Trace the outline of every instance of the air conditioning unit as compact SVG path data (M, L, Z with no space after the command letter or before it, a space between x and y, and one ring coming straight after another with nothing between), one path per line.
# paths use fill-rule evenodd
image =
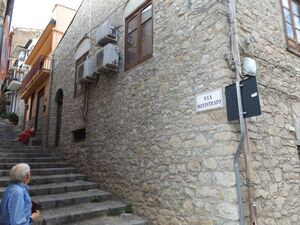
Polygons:
M78 66L77 71L77 78L80 83L88 83L93 82L97 80L97 76L98 75L94 74L94 59L92 58L88 58Z
M117 35L116 30L112 22L108 20L96 31L96 40L99 45L103 46L109 43L116 43L117 41Z
M116 72L118 71L119 59L119 51L117 46L113 44L108 44L105 46L96 54L95 59L95 72L99 74L103 73L104 72Z

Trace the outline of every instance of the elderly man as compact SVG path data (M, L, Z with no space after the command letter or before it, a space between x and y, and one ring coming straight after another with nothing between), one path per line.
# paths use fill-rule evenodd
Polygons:
M13 167L10 171L10 177L11 183L6 189L2 197L0 209L0 225L31 225L34 221L38 221L40 218L40 213L38 212L32 213L32 204L30 196L28 191L29 189L28 184L30 181L31 176L30 169L29 165L22 163L23 164L18 164Z

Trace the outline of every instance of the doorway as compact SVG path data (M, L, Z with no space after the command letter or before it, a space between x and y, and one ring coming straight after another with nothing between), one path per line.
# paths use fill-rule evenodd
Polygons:
M44 89L38 93L37 106L35 122L35 126L37 133L43 133L43 115L45 110L44 99Z
M58 146L60 142L61 124L62 113L63 101L63 93L62 89L59 89L56 94L55 99L57 105L56 118L56 130L55 143L55 147L57 147Z

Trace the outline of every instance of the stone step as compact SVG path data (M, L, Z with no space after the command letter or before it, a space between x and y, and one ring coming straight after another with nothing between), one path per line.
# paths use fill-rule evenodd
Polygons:
M8 135L9 137L9 134L18 134L22 132L22 131L15 129L11 129L3 127L0 125L0 135Z
M14 136L11 136L13 137L8 136L5 138L1 138L1 135L0 137L1 141L0 145L14 145L14 144L18 145L22 145L24 144L20 141L16 141L16 139L18 135Z
M39 184L58 183L65 182L69 182L79 180L85 180L85 176L82 174L61 174L59 175L40 176L33 176L30 182L31 185ZM8 185L10 181L9 182L9 177L0 177L0 186L3 187Z
M52 208L62 207L70 205L80 204L82 203L99 202L103 201L108 200L111 198L111 193L106 192L98 189L94 189L94 190L81 191L75 192L70 192L59 194L52 194L48 195L36 196L32 197L32 200L38 204L40 210L41 209L42 210Z
M23 144L22 142L18 141L15 140L16 137L12 138L5 137L7 138L1 138L1 142L0 145L4 146L5 145L11 145L18 144L16 145Z
M122 214L119 216L112 216L114 217L108 216L96 217L96 218L85 220L78 222L73 223L67 225L148 225L148 222L145 220L139 217L135 216L131 214Z
M19 144L21 145L16 146L10 145L12 146L7 145L9 146L0 146L0 151L6 150L9 151L18 150L22 150L26 149L24 150L30 149L43 150L44 147L42 146L34 146Z
M41 195L58 194L68 192L82 191L85 190L95 189L99 186L96 183L87 181L80 180L76 180L76 181L60 183L54 183L35 185L30 185L30 196ZM0 195L1 197L6 187L1 187L0 190Z
M0 157L0 163L23 163L40 162L54 162L61 161L60 158L56 157L43 157L37 158L39 157L29 158L25 158L19 157L21 158L15 157Z
M147 221L133 215L123 214L126 204L116 201L111 200L111 194L97 189L99 185L93 182L85 181L86 178L84 174L76 173L76 169L69 164L61 161L58 153L45 150L43 146L37 146L25 145L22 143L14 140L22 130L15 126L6 126L0 121L0 199L9 182L9 169L17 163L29 163L33 177L30 183L30 191L33 201L37 202L41 210L42 216L42 220L34 225L62 225L66 224L73 225L147 225Z
M17 130L11 129L1 129L0 127L0 135L3 136L13 137L19 135L22 131L23 130L19 130L15 129Z
M38 176L45 175L52 175L63 174L72 173L76 173L76 169L73 167L66 167L62 168L53 168L35 169L31 169L31 172L33 176L35 176L40 175ZM9 171L11 170L0 170L0 176L9 176Z
M14 143L21 143L17 141L15 141L16 137L8 137L6 138L1 140L1 143L11 143L9 142Z
M14 149L10 149L0 148L0 152L3 153L51 153L51 152L39 147L40 148L35 148L27 147L27 146L19 149L18 148Z
M113 201L109 200L111 201L106 201L98 203L90 203L78 204L78 205L59 208L42 210L41 214L42 218L36 225L54 225L73 224L77 222L81 221L85 219L90 219L99 216L106 216L104 215L111 216L120 215L124 210L126 206L125 204L117 201Z
M5 146L6 145L1 146L0 144L0 150L3 150L8 149L10 150L13 149L11 150L16 149L18 150L23 149L44 149L44 147L39 146L35 146L25 145L22 143L18 143L17 145L17 142L15 146L11 145Z
M0 139L3 140L10 139L14 139L18 137L19 133L14 133L10 134L12 133L6 134L1 134L0 132Z
M72 165L64 162L59 161L57 162L39 162L29 163L31 169L46 168L60 168L69 167ZM6 163L4 164L0 163L0 169L11 169L17 163Z
M18 142L14 142L16 143L0 143L0 148L10 149L14 148L18 148L19 149L27 145L22 144L24 143Z
M37 152L16 152L18 153L10 152L1 152L0 150L0 158L8 157L23 158L30 158L39 157L37 158L46 157L56 157L56 154L47 152L35 153Z
M23 130L24 129L13 127L6 127L0 126L0 134L4 136L7 135L9 136L11 134L16 134L16 135L20 134Z

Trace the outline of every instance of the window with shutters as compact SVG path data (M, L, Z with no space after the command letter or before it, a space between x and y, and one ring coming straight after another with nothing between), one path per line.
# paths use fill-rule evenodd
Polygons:
M289 50L299 55L300 55L300 0L281 0L285 27L285 31L287 43L287 46Z
M152 1L148 1L140 7L132 14L126 19L125 24L126 25L125 30L125 71L151 58L153 51L153 29L152 6Z

